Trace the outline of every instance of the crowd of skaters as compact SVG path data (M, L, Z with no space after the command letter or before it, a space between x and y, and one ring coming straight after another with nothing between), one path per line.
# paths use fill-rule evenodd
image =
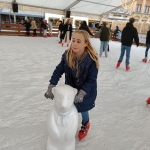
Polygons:
M135 19L134 18L130 18L128 23L126 25L122 31L120 30L118 26L117 25L115 31L114 29L113 39L111 40L116 40L116 35L120 32L122 33L121 38L121 53L119 59L117 63L116 68L119 68L123 59L125 53L126 51L126 60L125 62L126 66L126 70L127 72L130 68L129 63L130 65L130 54L131 48L133 41L134 40L138 48L139 44L139 39L137 30L133 25L135 21ZM111 31L106 22L103 22L99 28L99 30L94 36L91 32L88 26L86 21L82 21L79 26L78 30L84 30L88 32L88 33L91 37L95 37L99 36L101 42L99 56L101 57L103 53L104 51L105 53L105 57L108 57L109 45L109 41L111 37ZM59 20L58 27L59 25L58 30L59 30L58 35L59 39L60 39L58 43L62 45L63 47L66 42L67 47L68 47L72 37L73 28L72 27L72 19L68 18L64 24L64 19L63 21ZM47 23L47 20L43 19L41 23L42 33L43 38L52 37L53 21L53 19L49 19ZM28 17L24 23L26 27L26 36L30 36L30 30L34 31L32 36L35 37L37 36L36 30L37 28L36 22L33 17L31 20ZM145 58L141 60L146 63L147 62L148 52L148 51L150 47L150 25L149 27L149 31L147 32L146 41L146 45ZM48 33L46 32L49 31Z
M77 81L82 81L82 70L80 64L82 64L83 60L85 59L89 60L90 59L85 56L91 57L91 61L95 62L93 63L93 67L95 71L89 69L89 74L85 80L88 83L86 87L91 86L88 82L88 76L91 76L92 81L96 81L98 70L98 56L94 49L93 48L89 40L89 35L93 37L99 35L99 36L101 43L100 48L99 57L102 57L102 54L104 50L106 58L109 55L107 54L109 42L111 34L109 33L111 32L109 26L108 28L106 22L103 22L103 25L95 35L92 34L87 25L86 21L83 21L80 25L79 29L75 33L73 36L73 40L72 41L71 46L63 55L62 59L66 61L66 60L71 63L67 67L68 69L72 65L73 67L73 62L74 63L76 68L72 67L72 73L73 86L70 81L70 85L78 89L78 93L75 98L75 105L79 113L80 112L81 112L82 118L82 123L81 128L78 134L79 140L83 139L87 134L90 127L89 115L88 111L93 108L94 104L88 108L84 110L84 107L79 107L85 102L84 100L83 102L84 96L88 94L87 89L79 89L81 88L80 83L82 86L82 82L78 83ZM116 66L117 70L120 66L123 60L124 55L126 52L126 62L125 60L126 67L126 71L130 71L130 54L131 48L133 41L134 40L138 48L139 44L139 39L137 30L134 26L135 19L130 17L129 21L123 29L122 31L121 42L121 51L120 56L117 62ZM60 39L59 44L64 45L64 44L66 40L67 48L68 46L71 41L73 29L72 28L72 19L67 19L65 23L62 22L64 21L59 21L59 28L58 26L59 32L58 36ZM64 72L62 71L57 71L63 69L62 66L64 66L64 61L60 61L62 62L56 67L55 71L54 71L49 84L47 92L45 93L45 97L53 99L52 88L56 86L60 77ZM47 24L47 20L43 20L41 24L41 25L43 36L44 38L51 37L52 37L52 20L50 20ZM37 36L36 31L37 26L34 19L31 20L31 22L27 19L25 23L26 26L27 36L30 35L30 26L33 31L33 36ZM149 31L147 32L146 41L146 46L145 57L142 62L147 62L148 51L150 47L150 28L149 26ZM69 54L73 54L70 52L73 51L78 54L77 50L78 50L75 46L75 44L79 46L77 47L82 50L81 48L83 47L82 55L78 56L80 57L69 56ZM117 26L115 31L114 32L114 38L116 38L116 34L120 31L118 26ZM145 101L149 104L150 104L150 97ZM66 74L68 74L67 69L64 69ZM87 97L91 100L91 94ZM66 78L66 81L69 81L70 78ZM48 29L49 33L47 35L47 31ZM62 72L59 75L58 72ZM93 97L97 94L95 92L95 94ZM72 59L72 61L68 60ZM90 92L88 93L92 93L94 92ZM86 101L87 103L89 100ZM88 41L87 43L85 42ZM74 50L71 49L73 48ZM93 101L95 100L94 98Z

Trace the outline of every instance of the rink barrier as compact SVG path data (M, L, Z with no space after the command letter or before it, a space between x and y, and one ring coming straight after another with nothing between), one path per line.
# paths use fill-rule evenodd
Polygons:
M2 23L0 23L0 35L13 36L25 36L26 34L26 30L25 25L19 24L20 23L16 24ZM58 31L59 31L57 26L54 26L52 30L52 36L54 36L54 37L58 36ZM38 25L36 30L37 34L37 36L42 36L42 29L40 25ZM90 28L91 32L94 34L96 31L94 28ZM32 36L33 31L34 30L30 29L30 33ZM73 31L79 30L77 28L73 28ZM49 31L46 32L49 33Z

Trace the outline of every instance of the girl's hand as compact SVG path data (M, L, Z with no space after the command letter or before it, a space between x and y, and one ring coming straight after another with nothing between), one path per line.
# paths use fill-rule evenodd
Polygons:
M52 88L56 86L55 85L49 84L47 92L43 95L48 99L49 98L53 100L54 96L52 92Z
M83 99L86 94L86 92L82 90L80 90L75 97L74 101L75 103L79 103L83 102Z

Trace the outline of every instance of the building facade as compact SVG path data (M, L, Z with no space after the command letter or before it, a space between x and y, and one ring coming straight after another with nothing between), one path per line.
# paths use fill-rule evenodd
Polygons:
M135 21L138 22L150 23L150 0L137 0L132 8L133 9L129 9L125 10L123 7L115 10L110 13L109 15L109 19L116 20L122 20L126 21L127 20L131 17L133 17L137 20Z

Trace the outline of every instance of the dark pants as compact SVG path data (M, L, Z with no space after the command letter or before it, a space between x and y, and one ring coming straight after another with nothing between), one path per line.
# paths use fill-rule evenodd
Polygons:
M62 38L63 34L62 36L62 30L60 33L60 42L62 42Z
M126 49L126 65L127 67L130 63L129 64L130 54L131 46L129 46L121 45L121 54L119 59L118 62L122 62L125 52Z
M30 35L30 28L26 28L26 35Z
M148 51L150 47L150 43L148 43L146 49L145 53L145 57L149 56L148 55Z
M113 40L115 37L115 40L118 32L115 31L113 35Z
M33 32L33 36L37 36L36 29L34 29Z

